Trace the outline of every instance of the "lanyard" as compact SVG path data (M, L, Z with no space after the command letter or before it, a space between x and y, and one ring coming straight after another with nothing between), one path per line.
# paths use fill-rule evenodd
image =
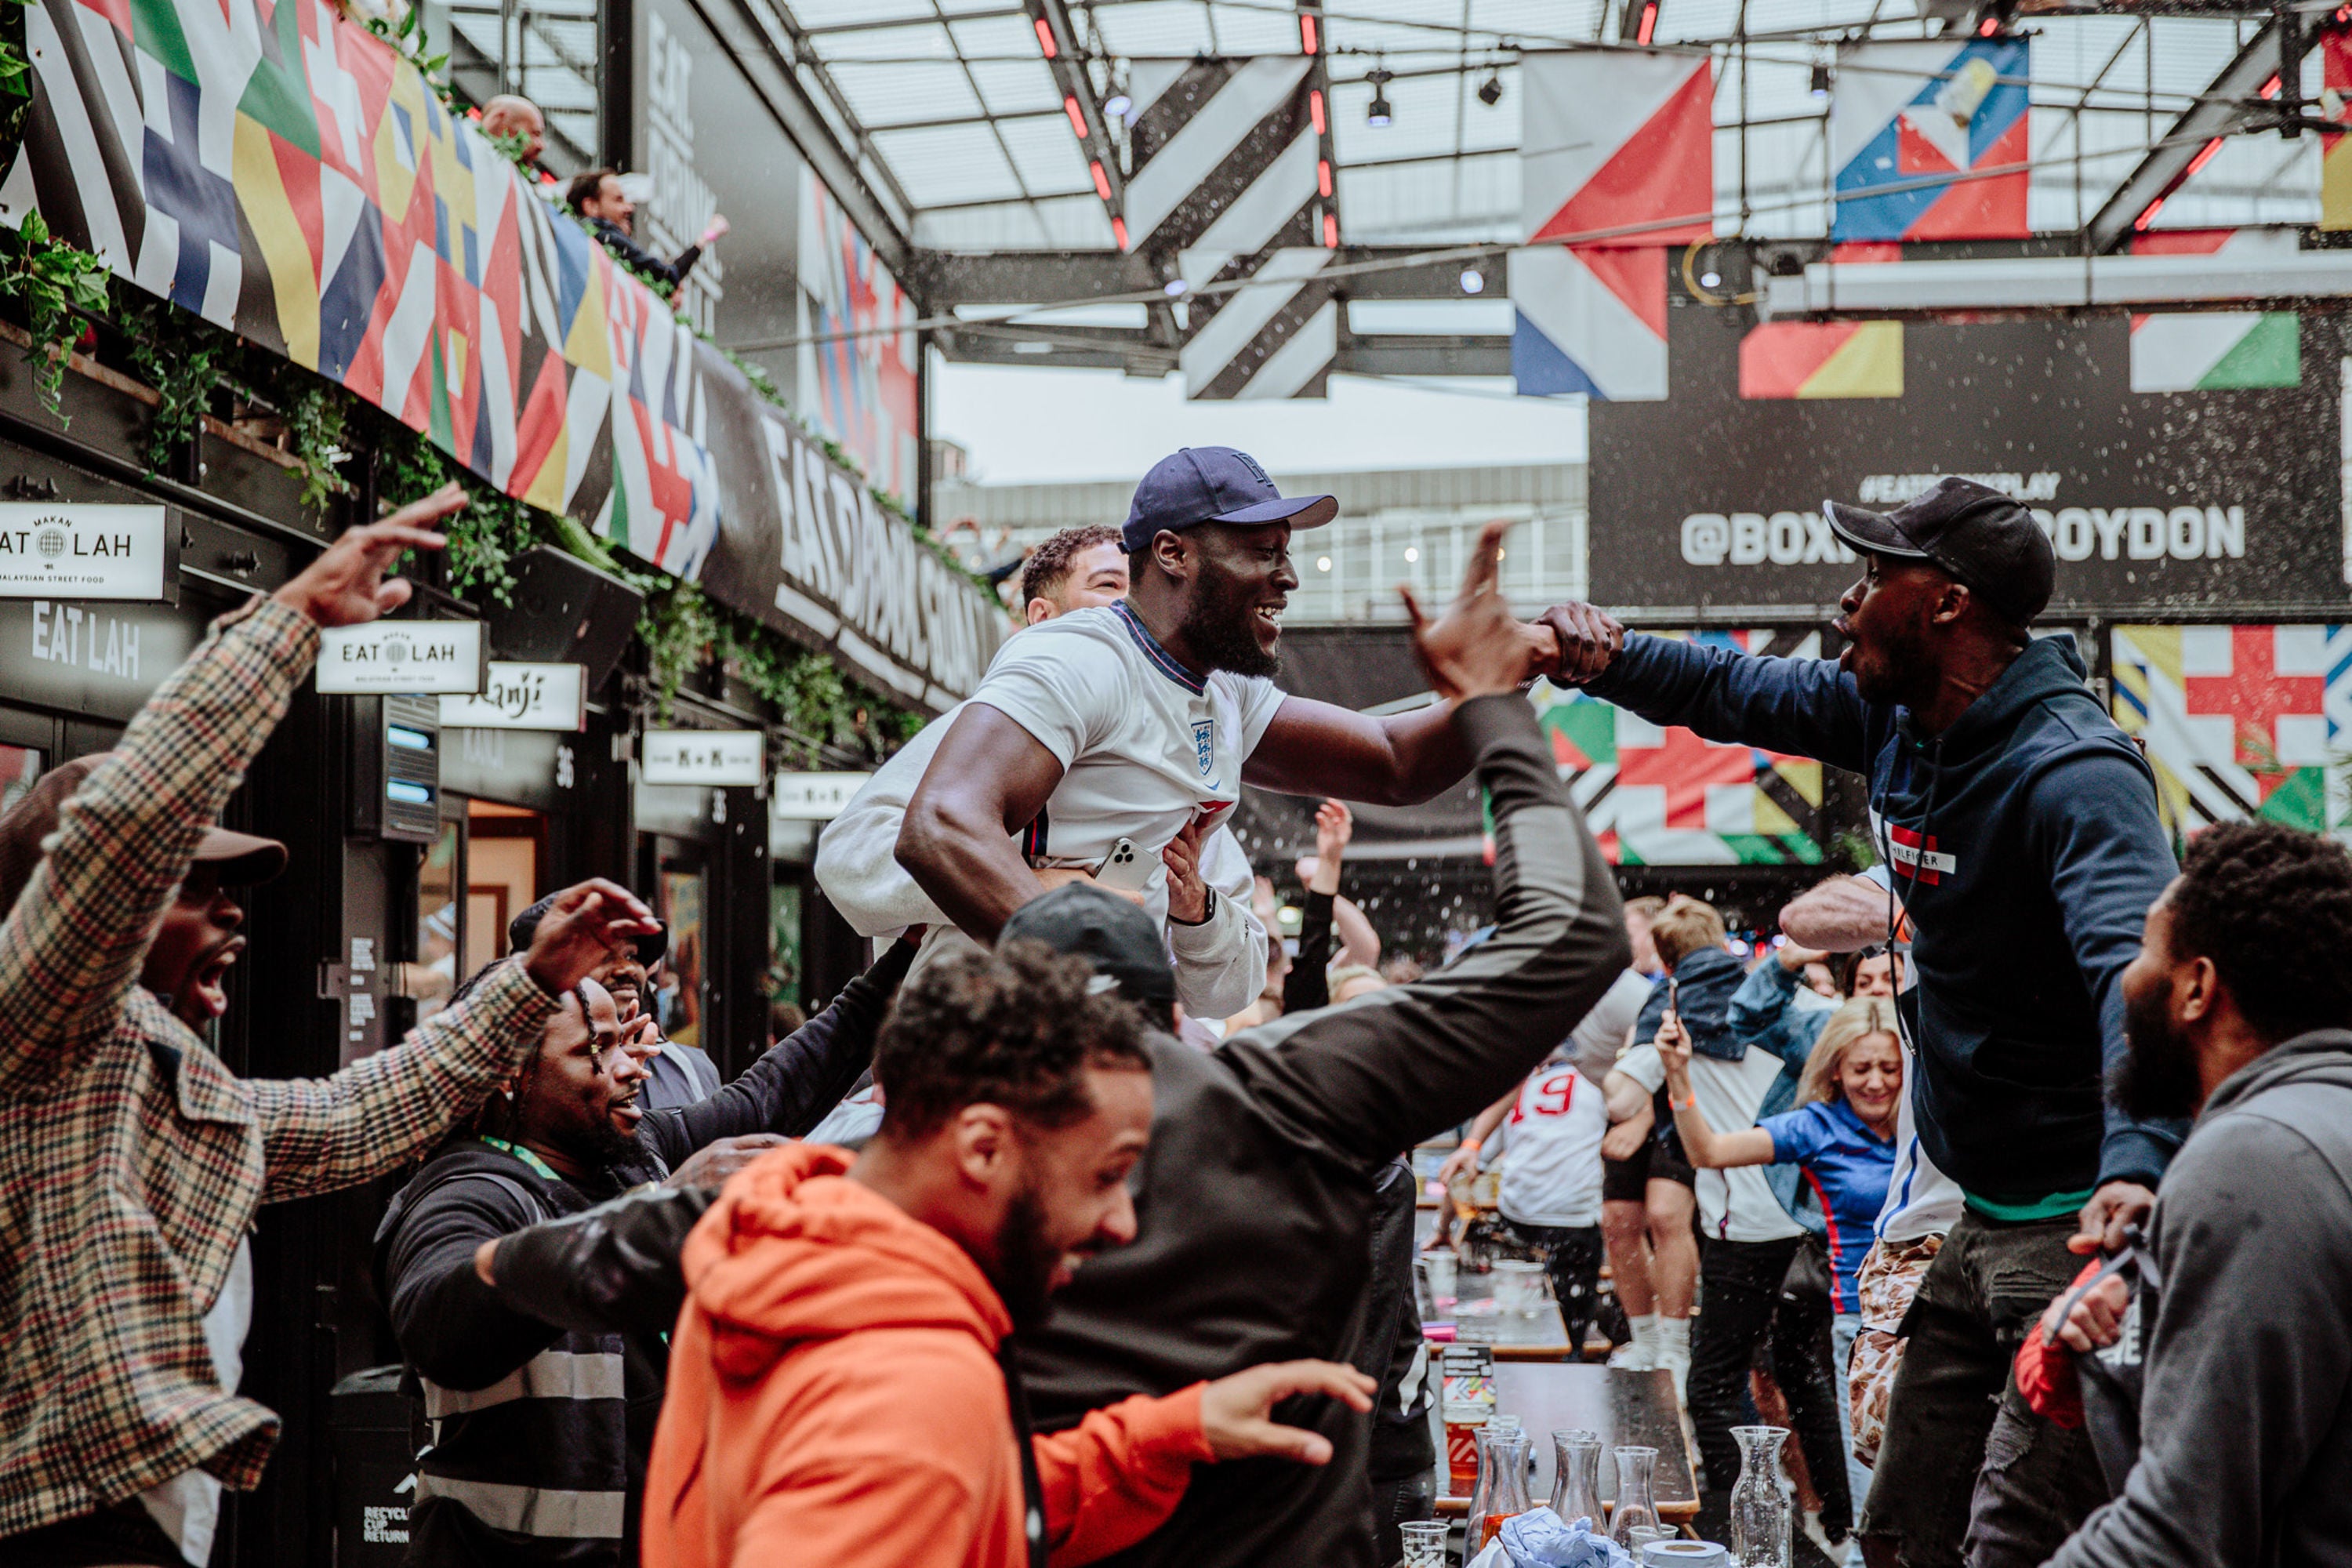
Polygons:
M480 1142L493 1148L508 1153L520 1160L537 1174L551 1182L562 1182L562 1178L538 1155L529 1149L501 1138L488 1135L480 1135Z

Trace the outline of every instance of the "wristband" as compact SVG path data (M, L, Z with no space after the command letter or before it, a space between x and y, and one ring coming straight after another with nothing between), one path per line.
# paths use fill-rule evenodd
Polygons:
M1697 1098L1694 1089L1689 1099L1681 1100L1675 1100L1670 1092L1668 1098L1668 1106L1671 1110L1696 1110L1697 1106Z
M1204 925L1213 919L1217 905L1217 890L1213 888L1205 889L1202 916L1198 921L1187 921L1170 915L1169 921L1171 925L1191 928Z
M1458 1147L1474 1154L1481 1151L1483 1144L1479 1138L1473 1136L1464 1138Z

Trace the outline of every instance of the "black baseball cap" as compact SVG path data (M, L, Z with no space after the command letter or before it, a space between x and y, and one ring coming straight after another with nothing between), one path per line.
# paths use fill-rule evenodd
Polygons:
M1145 1010L1157 1022L1167 1017L1177 999L1173 973L1160 936L1148 915L1137 905L1104 889L1083 882L1070 882L1022 905L1003 926L999 945L1020 939L1041 942L1056 952L1086 958L1094 967L1098 982L1108 981L1123 999Z
M1208 521L1249 526L1287 521L1296 528L1319 527L1330 521L1338 510L1337 499L1328 495L1285 498L1255 458L1232 447L1185 447L1155 464L1138 486L1122 532L1122 547L1130 552L1146 549L1159 531L1185 530Z
M2046 607L2054 587L2054 552L2049 539L2024 506L2000 491L1967 478L1945 477L1927 491L1890 511L1880 512L1829 500L1822 505L1831 528L1854 550L1894 558L1927 561L1944 571L2018 626L2026 626Z
M510 919L508 930L511 952L523 952L530 947L539 924L558 895L550 894ZM666 928L636 935L633 940L637 959L648 969L662 959L667 951L667 938Z

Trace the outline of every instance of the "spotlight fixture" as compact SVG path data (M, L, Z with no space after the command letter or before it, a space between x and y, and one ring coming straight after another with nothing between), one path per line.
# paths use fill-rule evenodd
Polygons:
M1815 98L1825 98L1830 94L1832 79L1831 67L1825 62L1816 61L1811 66L1810 81L1810 95Z
M1366 80L1373 89L1373 95L1368 107L1367 124L1373 128L1385 128L1391 124L1393 118L1393 108L1384 89L1394 75L1383 66L1377 67L1367 74Z
M1168 298L1174 299L1182 295L1187 291L1189 285L1181 277L1169 279L1163 286L1163 292Z
M1107 117L1126 121L1133 110L1132 99L1129 94L1122 92L1112 95L1103 105L1103 111Z
M1711 289L1720 287L1721 278L1718 272L1709 270L1700 275L1699 282L1703 288Z
M1481 293L1485 286L1485 279L1482 272L1475 268L1465 269L1460 275L1459 285L1464 294L1474 295Z
M1504 94L1504 89L1498 70L1491 73L1476 90L1476 96L1483 105L1491 108L1498 104Z

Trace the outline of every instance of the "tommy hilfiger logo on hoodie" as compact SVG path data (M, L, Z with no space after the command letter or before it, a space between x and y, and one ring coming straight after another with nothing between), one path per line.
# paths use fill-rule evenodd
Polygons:
M1937 836L1891 824L1888 828L1891 859L1907 869L1912 880L1927 885L1939 884L1943 874L1957 871L1956 856L1940 849Z

